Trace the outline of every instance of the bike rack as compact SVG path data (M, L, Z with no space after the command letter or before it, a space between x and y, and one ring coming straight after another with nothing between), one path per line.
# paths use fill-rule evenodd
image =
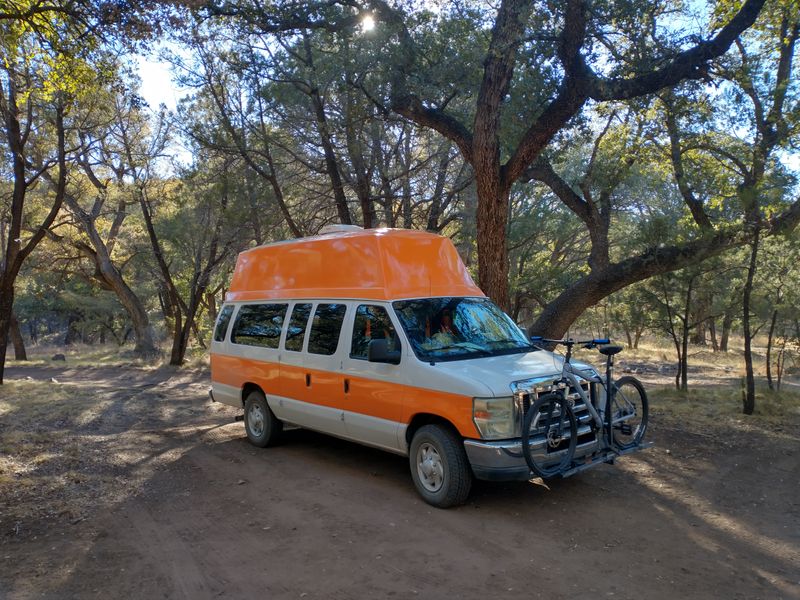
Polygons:
M578 463L573 463L572 467L559 475L563 478L568 477L587 470L596 466L601 463L607 463L612 464L616 458L622 456L643 450L651 447L655 444L652 442L642 442L637 446L623 450L606 450L590 456L586 462Z

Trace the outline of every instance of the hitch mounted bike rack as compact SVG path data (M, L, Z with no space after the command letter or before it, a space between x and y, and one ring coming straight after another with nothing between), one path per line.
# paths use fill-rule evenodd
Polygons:
M574 462L572 467L561 474L561 478L565 478L574 475L592 468L601 463L606 463L613 464L616 458L622 456L643 450L651 447L655 444L652 442L641 442L639 445L628 449L615 451L607 450L588 456L586 462Z

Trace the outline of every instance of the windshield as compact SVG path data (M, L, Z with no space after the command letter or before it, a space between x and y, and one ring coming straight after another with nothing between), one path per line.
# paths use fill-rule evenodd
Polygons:
M446 297L393 302L393 306L412 347L418 358L428 361L454 360L532 351L532 347L524 334L510 318L489 300L484 298L468 298Z

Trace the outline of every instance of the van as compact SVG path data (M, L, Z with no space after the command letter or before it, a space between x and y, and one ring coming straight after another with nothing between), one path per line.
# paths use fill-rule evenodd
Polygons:
M435 506L446 507L465 502L474 478L493 481L531 479L531 473L521 451L522 389L533 394L540 383L560 377L561 361L550 352L533 348L524 332L476 286L452 243L444 237L416 230L344 228L322 235L264 245L241 253L215 327L211 347L211 399L243 409L248 441L262 448L276 443L285 425L299 426L409 457L411 476L422 499ZM590 454L593 440L583 440L575 451L576 458Z

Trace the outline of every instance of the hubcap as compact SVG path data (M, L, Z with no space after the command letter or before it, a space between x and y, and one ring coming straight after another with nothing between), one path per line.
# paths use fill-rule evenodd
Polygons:
M261 407L256 404L252 404L248 412L248 426L253 436L260 437L263 435L265 427L265 421L264 414Z
M444 465L440 455L436 448L428 442L421 444L417 452L417 470L420 481L425 489L431 492L436 492L442 487L444 476Z

